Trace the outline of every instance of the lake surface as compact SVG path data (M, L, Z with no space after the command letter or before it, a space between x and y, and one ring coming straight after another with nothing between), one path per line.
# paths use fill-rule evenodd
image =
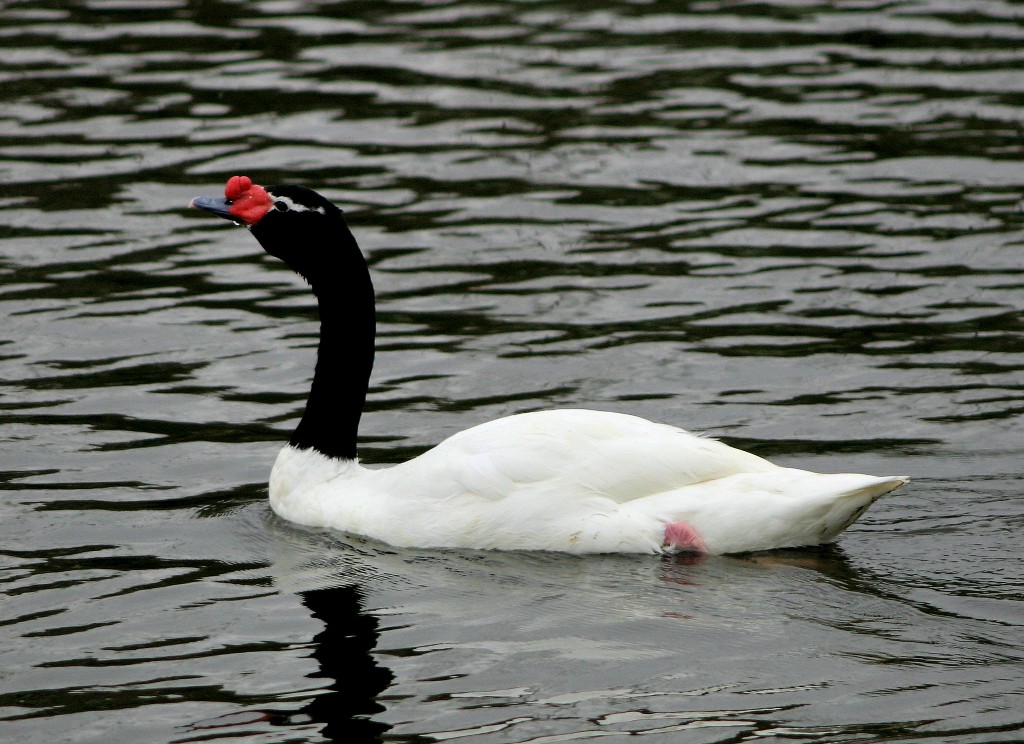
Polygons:
M1024 736L1024 208L1024 5L996 0L688 2L318 2L314 0L14 2L0 4L0 471L5 485L0 522L0 739L15 742L502 742L621 741L1020 742ZM266 505L266 475L304 405L318 331L308 289L241 229L184 208L193 195L216 195L234 173L314 186L343 206L370 262L379 297L378 357L362 431L362 458L373 465L403 461L463 428L512 412L567 406L623 411L705 432L789 466L913 476L828 548L702 559L406 550L283 523Z

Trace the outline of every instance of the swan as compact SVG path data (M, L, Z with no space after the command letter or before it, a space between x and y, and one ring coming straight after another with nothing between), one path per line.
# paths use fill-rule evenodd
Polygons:
M338 207L313 190L298 185L259 186L246 176L232 176L226 184L224 197L196 197L188 205L246 226L267 253L280 259L307 281L316 297L321 325L317 360L306 407L292 436L275 461L268 485L272 511L290 522L362 535L400 547L562 551L572 553L660 553L685 551L721 555L832 542L878 498L908 482L907 477L817 473L780 466L716 440L626 414L577 409L549 410L507 416L457 433L415 459L379 470L363 467L357 459L357 433L374 358L375 312L373 284L364 258Z

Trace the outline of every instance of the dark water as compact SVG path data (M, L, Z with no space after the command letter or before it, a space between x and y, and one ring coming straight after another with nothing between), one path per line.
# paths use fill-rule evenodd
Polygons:
M16 742L393 741L551 742L645 734L645 741L1021 741L1024 736L1024 323L1024 137L1024 5L996 0L684 2L253 2L0 2L0 443L3 482L0 737ZM371 261L379 293L380 349L363 431L366 462L399 462L458 430L503 414L553 406L610 408L705 431L791 466L913 475L912 485L880 503L833 548L703 560L407 551L283 524L265 505L265 476L302 407L315 351L311 300L303 286L241 230L183 209L191 196L217 193L233 173L316 186L343 205Z

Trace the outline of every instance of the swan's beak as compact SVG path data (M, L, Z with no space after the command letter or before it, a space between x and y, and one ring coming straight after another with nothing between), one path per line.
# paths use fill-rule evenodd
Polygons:
M223 218L238 222L239 218L229 212L232 202L223 197L205 197L201 196L193 199L189 202L189 207L202 209Z

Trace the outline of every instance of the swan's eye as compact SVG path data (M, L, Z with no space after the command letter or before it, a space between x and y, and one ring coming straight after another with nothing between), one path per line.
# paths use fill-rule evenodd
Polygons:
M277 200L274 204L275 211L284 212L288 211L288 207L287 203L281 200Z

